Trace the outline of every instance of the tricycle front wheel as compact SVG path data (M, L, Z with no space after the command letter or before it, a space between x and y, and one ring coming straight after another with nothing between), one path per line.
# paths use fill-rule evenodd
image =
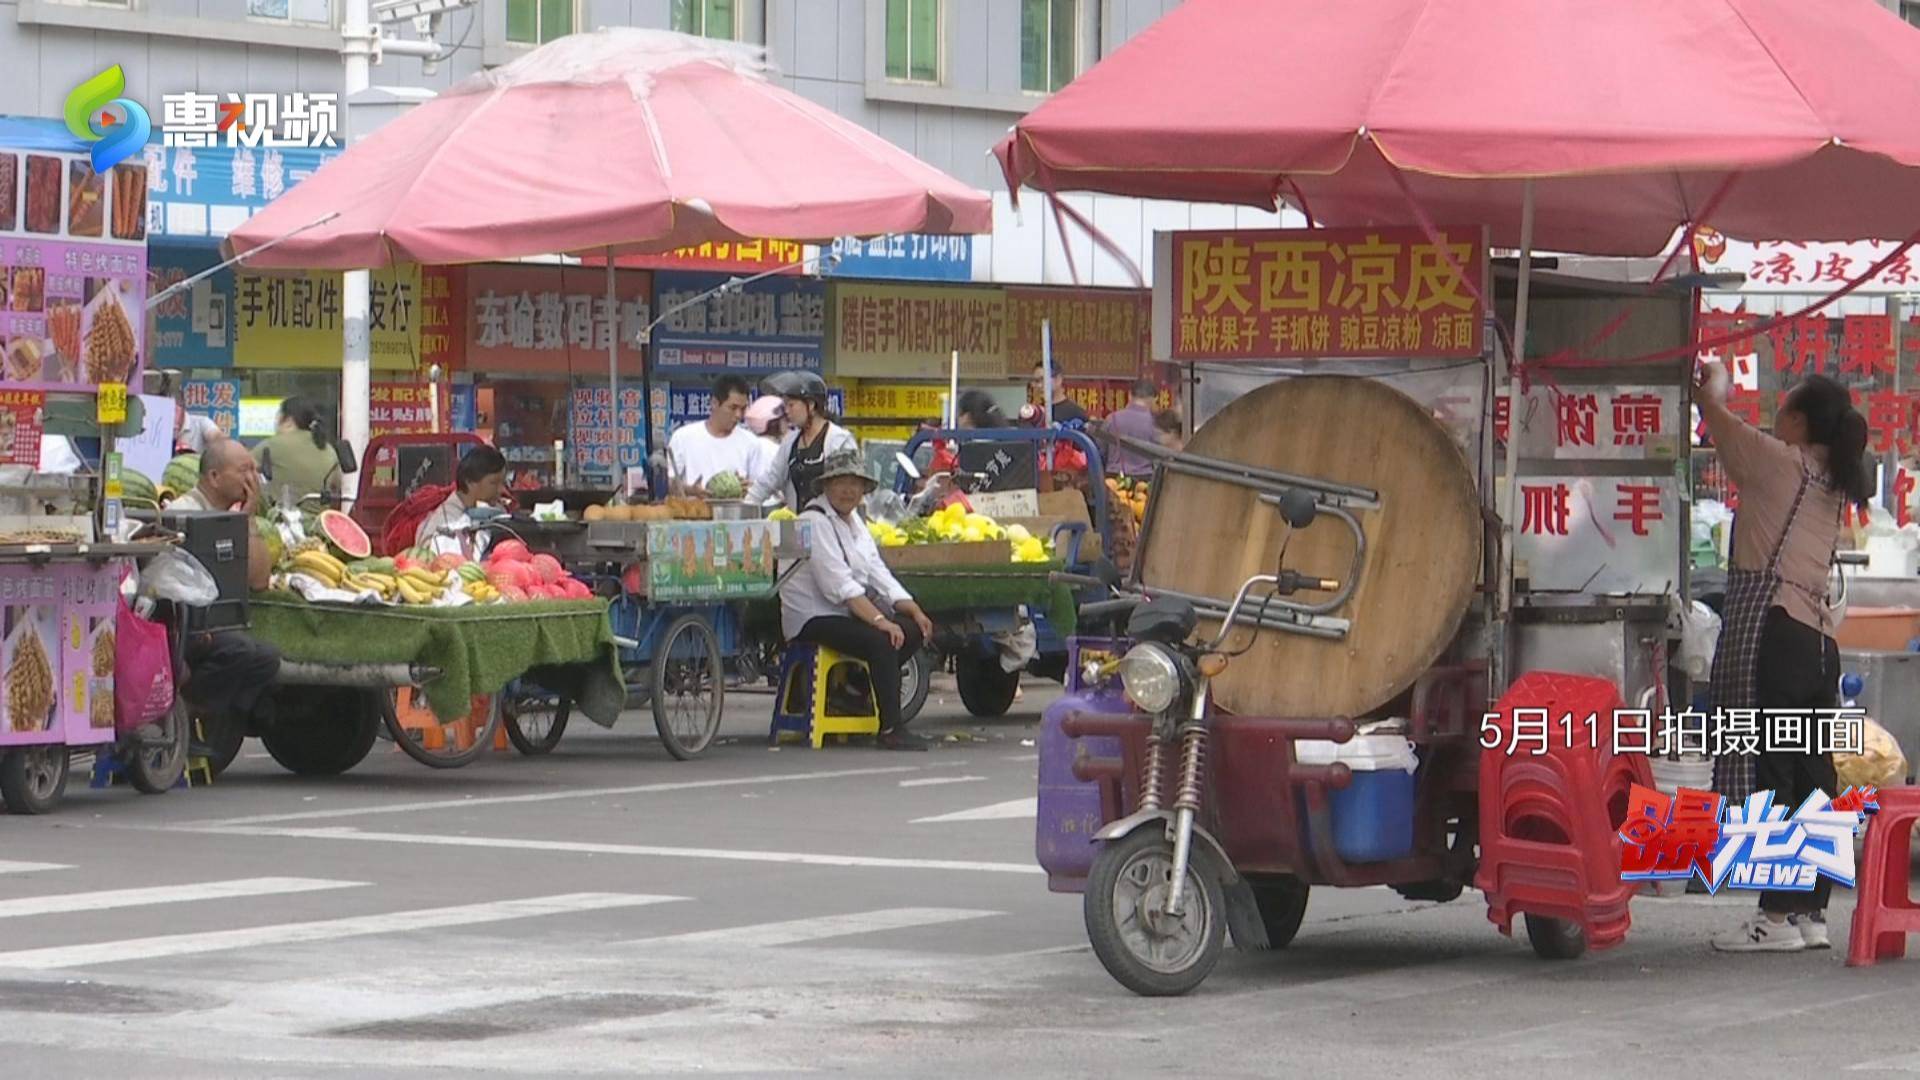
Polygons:
M1183 911L1177 919L1164 914L1165 901L1172 879L1173 848L1160 827L1145 826L1123 838L1105 842L1093 861L1084 892L1083 913L1092 949L1108 972L1122 985L1142 996L1178 996L1193 990L1211 973L1223 950L1226 926L1224 892L1206 854L1197 845L1187 867Z
M724 710L725 677L718 637L709 621L699 614L686 614L675 620L662 635L651 662L651 706L660 739L673 758L687 761L704 751L718 734Z
M0 753L0 795L9 813L19 815L36 815L50 813L62 800L70 769L70 754L65 744L22 747Z

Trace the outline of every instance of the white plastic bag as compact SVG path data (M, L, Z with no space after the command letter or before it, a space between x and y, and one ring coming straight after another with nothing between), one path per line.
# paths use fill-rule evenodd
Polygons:
M139 572L139 590L141 595L169 601L191 607L208 607L219 600L217 581L197 558L180 548L170 547L153 557Z
M1717 641L1721 626L1721 618L1702 602L1694 601L1680 613L1681 644L1680 649L1681 666L1692 682L1705 682L1709 678L1717 646Z

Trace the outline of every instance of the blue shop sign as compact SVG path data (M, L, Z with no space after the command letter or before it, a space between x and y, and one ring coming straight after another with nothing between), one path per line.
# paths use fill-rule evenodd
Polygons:
M669 401L669 431L690 422L703 421L712 414L711 391L704 387L675 387L670 390ZM836 416L845 416L845 391L836 387L829 387L829 411Z
M829 250L840 260L826 272L840 278L965 282L973 280L971 236L896 234L869 239L843 238L834 241Z
M215 421L222 432L230 437L237 437L239 429L240 402L243 392L240 380L188 380L181 383L183 401L187 411L207 416Z
M456 382L449 386L449 418L450 430L457 432L474 432L478 427L477 394L475 385L470 382Z
M230 318L233 302L234 277L231 270L221 270L167 297L155 308L151 353L154 365L161 368L229 368L233 366L233 332ZM152 292L157 293L216 266L221 260L216 248L198 246L149 246L148 261Z
M155 142L145 146L148 189L148 233L151 238L215 244L259 210L339 154L341 150L294 147L167 147Z
M656 373L685 375L734 373L751 375L783 370L822 370L825 305L825 285L810 278L772 276L705 298L667 316L653 332L649 362ZM728 278L719 274L658 272L654 273L655 311L667 312L719 287Z

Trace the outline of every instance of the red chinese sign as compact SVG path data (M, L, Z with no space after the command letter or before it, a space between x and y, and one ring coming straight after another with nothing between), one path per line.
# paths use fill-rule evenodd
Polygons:
M439 364L445 372L458 366L464 355L466 323L463 301L464 270L458 267L422 267L420 315L420 354L422 367Z
M369 431L373 436L430 433L433 429L433 405L432 392L426 383L407 381L375 381L370 386ZM443 429L447 426L449 399L447 383L443 381L438 386L440 424Z
M1475 290L1484 293L1486 251L1483 230L1456 227L1439 230L1445 250L1418 228L1219 231L1176 233L1172 242L1170 358L1180 361L1328 357L1470 357L1482 354L1482 309Z
M0 464L25 466L37 469L39 465L45 392L40 391L8 390L0 393Z
M1132 381L1113 381L1079 380L1070 378L1064 383L1065 397L1085 409L1092 418L1103 419L1126 407L1131 401ZM1155 400L1155 409L1164 409L1174 407L1170 389L1162 387Z
M1042 322L1049 324L1053 364L1068 377L1134 379L1145 361L1150 323L1150 293L1139 290L1011 288L1007 289L1008 350L1008 376L1023 379L1041 362Z
M775 271L799 274L806 253L802 244L789 240L755 239L751 240L710 242L661 254L624 255L615 257L615 266L656 269L764 272ZM583 257L583 264L604 266L604 258Z

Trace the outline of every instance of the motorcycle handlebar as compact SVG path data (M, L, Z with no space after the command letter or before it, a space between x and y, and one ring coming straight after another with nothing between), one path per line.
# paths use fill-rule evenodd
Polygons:
M1081 605L1078 609L1079 617L1083 619L1098 619L1115 615L1128 614L1144 602L1139 596L1118 599L1092 602Z

